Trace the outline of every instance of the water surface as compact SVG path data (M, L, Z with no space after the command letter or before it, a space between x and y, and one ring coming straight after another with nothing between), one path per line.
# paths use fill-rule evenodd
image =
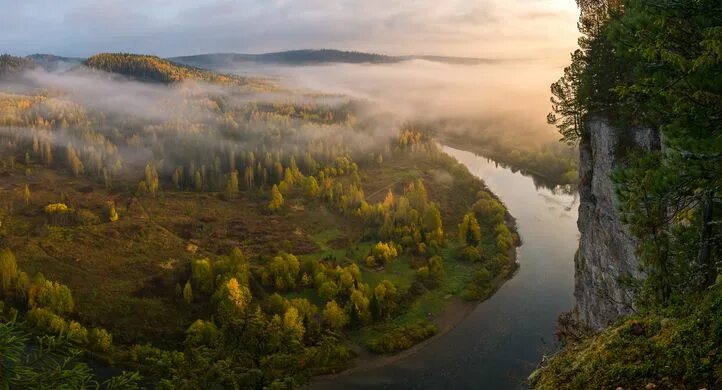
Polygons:
M499 166L492 161L472 153L444 146L443 150L466 166L471 173L483 179L491 191L501 199L517 221L517 228L524 244L518 249L519 272L490 298L482 303L456 328L434 340L418 352L387 366L342 376L331 382L313 384L317 388L462 389L512 389L525 388L524 380L536 367L543 355L553 349L556 320L559 314L573 307L573 257L578 244L577 213L577 195L535 186L532 178Z

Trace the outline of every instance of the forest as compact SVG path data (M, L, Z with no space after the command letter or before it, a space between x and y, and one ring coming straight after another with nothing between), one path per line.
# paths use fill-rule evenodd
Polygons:
M618 128L619 158L625 162L613 174L622 218L638 241L637 251L643 271L643 277L627 281L635 290L634 313L601 332L594 334L575 322L573 313L562 317L559 335L567 346L532 375L532 383L539 389L574 389L622 387L627 388L717 388L722 386L722 360L720 352L722 333L722 278L719 271L722 258L722 169L722 133L720 117L722 110L722 3L715 0L689 1L651 0L580 0L580 49L573 53L561 79L551 87L554 112L548 116L568 143L589 143L589 120L606 117ZM661 132L663 143L660 149L646 152L634 147L631 137L634 128L648 128Z
M221 74L146 55L104 52L60 72L47 72L31 58L0 56L0 349L3 387L188 388L294 388L306 384L312 376L338 372L352 366L360 351L391 355L437 334L434 318L452 300L482 301L515 271L515 249L520 243L514 222L503 204L461 164L441 151L428 124L395 120L392 115L366 102L289 89L268 79Z

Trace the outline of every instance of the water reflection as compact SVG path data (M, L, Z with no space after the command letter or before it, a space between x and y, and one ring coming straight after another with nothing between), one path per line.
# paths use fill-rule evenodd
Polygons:
M545 354L554 348L553 333L558 315L573 306L573 257L578 244L577 215L577 194L567 188L549 188L528 177L472 153L444 146L443 150L467 166L471 173L483 179L487 185L506 205L516 220L523 244L518 253L520 271L492 297L478 306L466 320L450 332L436 339L418 352L390 365L362 372L354 372L330 382L313 384L318 388L389 388L438 389L442 388L487 389L510 389L525 388L524 381Z

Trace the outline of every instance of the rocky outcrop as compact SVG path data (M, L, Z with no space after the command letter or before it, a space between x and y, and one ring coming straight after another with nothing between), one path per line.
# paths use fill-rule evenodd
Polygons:
M625 130L625 137L621 136L607 121L597 118L588 122L585 136L580 144L580 182L579 186L580 202L578 225L581 236L579 249L575 261L575 294L578 313L585 322L597 329L601 329L622 315L629 314L632 308L633 297L629 284L624 282L626 278L640 276L639 263L635 254L636 242L627 229L621 222L611 175L621 162L621 149L624 142L633 142L636 149L653 150L660 148L659 133L651 130Z

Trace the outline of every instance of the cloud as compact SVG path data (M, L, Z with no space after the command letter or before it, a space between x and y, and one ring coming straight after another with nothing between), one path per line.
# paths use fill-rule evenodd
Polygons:
M166 56L212 52L260 52L301 48L318 48L327 47L382 52L390 54L431 54L490 57L515 57L545 56L567 53L575 44L575 3L570 0L535 1L531 0L424 0L391 2L384 0L351 0L332 2L321 0L175 0L108 0L101 3L89 0L66 0L61 2L49 0L26 1L0 0L0 22L4 27L0 42L0 49L19 54L50 52L63 55L85 56L102 51L148 52Z

